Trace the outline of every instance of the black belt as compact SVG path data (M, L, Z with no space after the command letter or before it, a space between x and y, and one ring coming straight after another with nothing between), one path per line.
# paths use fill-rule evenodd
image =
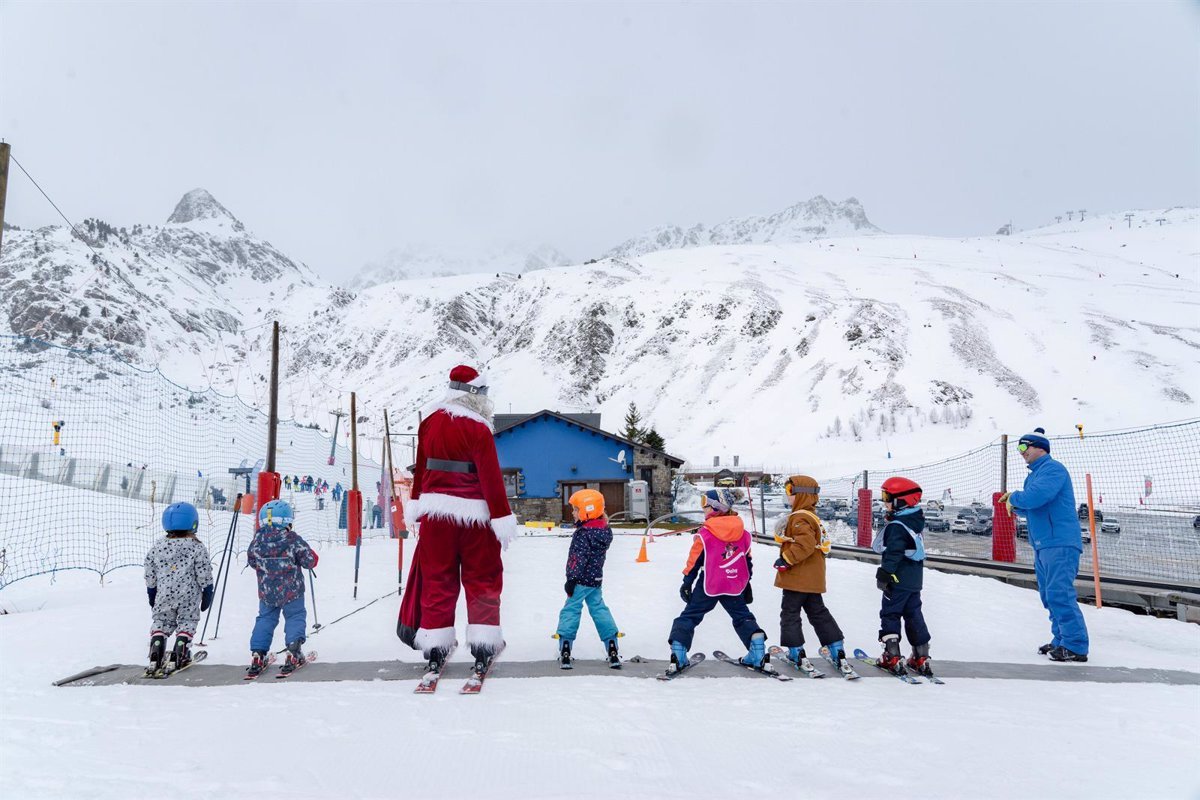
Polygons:
M472 474L477 472L475 465L471 462L448 460L432 458L428 458L426 462L426 469L459 473L470 473Z

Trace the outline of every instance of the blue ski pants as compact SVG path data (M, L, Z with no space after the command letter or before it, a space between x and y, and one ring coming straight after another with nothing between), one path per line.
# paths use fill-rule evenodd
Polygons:
M747 648L749 648L752 634L762 632L752 612L740 595L724 596L709 596L701 589L702 579L693 590L691 597L683 611L673 622L668 642L678 642L690 651L696 626L702 621L706 614L720 604L730 616L736 633Z
M574 641L579 629L583 605L586 603L590 615L602 642L607 642L617 636L618 629L612 615L603 598L601 587L593 587L576 585L572 595L566 601L559 615L557 633L560 639Z
M884 635L890 634L901 635L901 619L903 619L905 636L911 646L927 644L931 638L923 616L921 594L920 590L907 590L894 587L882 594L882 602L880 614L881 622L879 637L882 642Z
M306 615L304 595L302 595L282 606L272 606L260 600L259 611L252 632L250 644L251 650L255 652L266 652L271 649L274 632L277 625L280 612L282 612L285 623L285 644L290 645L298 641L305 641Z
M1089 652L1089 639L1083 614L1079 606L1075 583L1081 554L1079 550L1072 547L1046 547L1035 551L1035 570L1040 598L1050 616L1053 646L1062 646L1081 655Z

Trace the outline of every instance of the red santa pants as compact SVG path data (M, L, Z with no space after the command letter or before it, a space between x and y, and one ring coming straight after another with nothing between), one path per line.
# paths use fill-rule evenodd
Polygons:
M418 649L448 646L454 642L455 614L460 585L465 592L468 621L467 640L470 645L483 645L488 649L497 649L502 639L500 629L500 599L503 583L503 566L500 544L490 526L479 524L464 524L441 518L424 518L420 524L419 539L402 605L400 626L416 633L411 644ZM400 638L409 641L404 631Z

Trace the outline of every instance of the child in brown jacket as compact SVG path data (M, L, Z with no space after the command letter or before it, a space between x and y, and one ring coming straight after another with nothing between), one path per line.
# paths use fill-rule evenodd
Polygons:
M806 613L823 648L827 648L828 658L847 678L854 673L843 650L843 634L831 613L825 605L822 596L826 589L826 570L825 557L829 547L828 539L824 537L820 520L814 512L821 487L812 477L796 475L789 478L784 487L793 507L776 539L780 544L780 556L774 564L777 571L775 586L783 590L781 613L781 645L787 649L787 659L804 673L819 675L806 657L801 612Z

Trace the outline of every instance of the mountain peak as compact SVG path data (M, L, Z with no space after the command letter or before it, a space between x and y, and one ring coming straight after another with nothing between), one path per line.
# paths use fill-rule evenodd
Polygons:
M171 223L184 224L204 220L212 220L225 221L232 223L234 230L242 231L245 227L204 188L197 188L185 193L166 222Z

